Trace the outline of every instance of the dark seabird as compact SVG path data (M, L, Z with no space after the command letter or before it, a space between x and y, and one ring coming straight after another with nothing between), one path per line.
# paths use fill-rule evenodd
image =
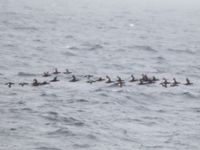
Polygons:
M122 81L118 81L117 84L120 88L121 87L126 84L121 80Z
M38 79L34 79L32 85L33 86L39 86L41 84L36 80Z
M55 70L53 73L54 74L60 74L61 72L60 73L56 67Z
M135 79L135 78L132 74L131 76L131 80L128 82L135 82L139 80Z
M95 81L104 81L106 79L104 79L101 77L100 77Z
M154 75L152 78L153 81L159 81L159 79L157 79Z
M109 76L106 76L107 80L106 83L113 83L113 82Z
M172 87L177 86L181 83L179 81L178 83L174 77L173 80L173 81L170 86Z
M49 81L52 82L58 82L59 80L58 81L57 76L55 77L51 80Z
M92 80L88 80L88 81L86 82L91 84L97 81Z
M174 83L176 84L180 84L180 82L177 82L175 78L173 78Z
M179 85L173 82L173 83L169 85L172 87L178 86Z
M170 82L168 82L166 78L163 78L163 82L160 84L164 83L165 84L170 84Z
M117 76L117 80L115 84L120 87L123 87L121 86L125 85L124 79L123 81L119 76Z
M162 85L162 86L166 88L167 88L167 84L164 82L160 84Z
M147 75L146 74L142 74L142 80L144 81L148 81L149 79Z
M143 79L140 79L138 85L144 85L145 83L144 84Z
M6 82L8 83L5 83L6 86L7 84L9 88L12 88L10 87L16 83L10 82Z
M167 88L167 85L171 83L169 82L168 82L166 78L163 78L163 82L159 83L164 87Z
M67 74L71 74L73 72L70 72L67 68L65 72L62 73Z
M186 78L186 83L183 85L192 85L193 83L192 84L188 78Z
M29 84L30 83L22 82L18 84L23 87L24 86Z
M152 79L148 79L147 84L152 84L156 82Z
M123 82L125 81L120 78L122 77L117 76L117 82Z
M75 82L80 80L78 79L77 79L75 75L72 75L72 80L69 81L71 82Z
M94 76L92 75L87 75L83 76L86 77L88 79L92 78Z
M48 73L50 72L44 72L43 75L43 77L48 77L52 75Z

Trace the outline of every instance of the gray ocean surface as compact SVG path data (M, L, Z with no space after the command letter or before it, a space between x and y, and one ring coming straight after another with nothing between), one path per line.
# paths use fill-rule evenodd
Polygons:
M88 150L200 150L200 35L200 5L195 0L187 1L177 1L140 0L50 0L0 0L0 150L77 150L81 149ZM128 83L122 88L108 85L103 82L88 84L81 76L91 74L97 77L109 75L114 80L118 75L128 82L132 73L139 78L143 72L161 79L165 77L171 80L175 77L179 82L185 82L186 76L195 84L191 86L180 85L176 87L164 88L158 84L140 86L135 83ZM41 76L43 72L48 71L52 72L56 66L61 72L67 68L80 78L80 82L70 83L71 75L58 75L60 82L38 87L27 86L21 87L15 84L11 89L4 85L7 82L30 82L35 78L42 82L53 77L45 78Z

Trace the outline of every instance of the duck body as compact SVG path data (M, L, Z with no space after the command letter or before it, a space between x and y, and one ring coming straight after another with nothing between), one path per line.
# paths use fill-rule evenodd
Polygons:
M165 83L161 83L162 86L166 88L167 88L167 85L169 85Z
M33 86L39 86L40 84L37 79L34 79L32 85Z
M125 86L125 82L121 81L116 81L115 84L114 82L112 86L122 87Z
M23 86L28 85L29 85L29 83L23 82L19 83L19 85L23 87Z
M154 84L156 82L152 79L148 79L147 84Z
M8 82L4 84L7 85L10 89L12 86L12 85L16 84L12 82Z
M173 81L170 86L173 87L177 86L181 83L179 82L177 82L175 78L173 78Z
M95 81L99 81L100 82L106 80L104 79L101 77L100 77Z
M94 76L92 75L85 75L84 77L88 79L92 78Z
M171 88L172 87L178 86L178 84L174 83L170 84Z
M92 80L88 80L88 81L86 82L91 84L97 81Z
M55 70L53 73L54 74L60 74L61 72L60 73L56 67Z
M62 73L67 74L71 74L73 72L70 72L67 68L65 72Z
M159 81L159 79L157 79L154 75L152 78L153 81Z
M109 76L106 76L107 80L106 83L113 83L114 81L113 82Z
M141 77L142 80L147 82L149 79L147 75L146 74L142 74L142 79Z
M51 80L49 81L52 82L57 82L60 81L56 78L58 77L55 77Z
M125 83L121 81L116 84L120 87L121 87L125 85Z
M44 72L43 75L43 77L48 77L52 75L48 73L50 72Z
M163 78L163 82L160 83L163 84L170 84L170 82L168 82L166 78Z
M122 77L117 76L117 80L115 81L119 82L123 82L125 81L120 78Z
M72 80L71 78L70 82L76 82L80 80L78 79L77 79L75 75L72 75Z
M167 88L169 86L167 85L171 83L169 82L168 82L166 78L163 78L163 82L159 83L164 87Z
M186 83L183 85L188 85L186 86L191 85L193 84L193 82L192 84L188 78L186 78Z
M135 78L132 74L131 76L131 80L128 82L135 82L139 80L135 79Z
M143 81L143 79L140 79L138 85L144 85L149 84L147 82Z

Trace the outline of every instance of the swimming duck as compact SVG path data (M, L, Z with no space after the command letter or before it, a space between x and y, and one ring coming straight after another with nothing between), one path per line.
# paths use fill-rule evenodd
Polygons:
M159 83L164 87L167 88L167 85L171 83L169 82L168 82L166 78L163 78L163 82Z
M120 78L122 77L117 76L117 82L123 82L125 81Z
M57 76L55 77L51 80L49 81L52 82L58 82L59 80L58 81Z
M106 76L107 80L106 83L113 83L113 82L109 76Z
M139 79L139 81L138 85L144 85L149 84L142 79Z
M125 85L124 79L123 81L121 78L122 77L117 76L117 79L115 84L120 87L123 87L121 86Z
M147 84L152 84L156 82L152 79L148 79Z
M159 81L159 79L157 79L154 75L152 78L153 81Z
M67 68L65 72L62 73L67 74L71 74L73 72L70 72Z
M6 86L7 84L9 88L12 88L10 87L16 83L10 82L6 82L8 83L5 83Z
M78 79L77 79L75 75L72 75L72 80L69 81L71 82L75 82L80 80Z
M160 84L164 83L165 84L170 84L170 82L168 82L166 78L163 78L163 82Z
M192 84L188 78L186 78L186 83L183 85L192 85L193 83Z
M126 84L121 80L116 83L119 87L121 87Z
M147 75L146 74L142 74L142 80L144 81L148 81L149 79Z
M38 79L33 79L32 87L33 86L39 86L41 84L36 80Z
M162 86L166 88L167 88L167 84L164 82L160 84L162 85Z
M131 80L128 82L135 82L139 80L135 79L135 78L132 74L131 76Z
M30 83L22 82L18 84L23 87L24 86L29 84Z
M91 84L97 81L92 80L88 80L88 81L86 82Z
M106 79L104 79L101 77L100 77L95 81L104 81Z
M172 87L177 86L178 86L179 83L180 85L180 82L177 82L175 78L173 78L173 81L170 86Z
M143 80L141 79L139 79L139 81L138 85L144 85Z
M83 76L86 77L88 79L92 78L94 76L92 75L87 75Z
M55 70L53 73L54 74L60 74L61 72L60 73L56 67Z
M50 72L44 72L43 75L43 77L47 77L52 76L48 73Z
M174 83L176 84L180 84L180 82L177 82L175 78L173 78Z

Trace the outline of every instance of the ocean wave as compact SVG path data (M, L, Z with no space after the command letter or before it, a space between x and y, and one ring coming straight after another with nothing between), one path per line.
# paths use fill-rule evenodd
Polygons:
M62 150L58 148L47 147L39 147L34 149L39 150Z
M16 75L23 77L34 77L40 74L29 73L25 72L18 72L18 74Z
M36 27L27 27L17 26L19 27L14 27L15 30L22 30L33 31L37 31L40 30Z
M175 49L169 48L168 51L176 53L182 53L191 54L191 55L195 54L195 51L194 51L187 49Z
M56 136L61 136L59 135L68 136L76 136L76 134L71 131L67 128L61 128L59 129L58 129L54 131L47 132L47 135Z
M182 94L187 98L191 98L196 99L198 97L193 94L194 93L188 92L182 92L184 93L180 93Z
M69 57L70 56L76 56L78 55L73 52L70 52L68 51L66 52L61 53L65 56Z
M152 52L156 53L157 51L157 50L152 48L151 46L143 45L137 45L133 46L133 47L138 50L142 50L150 52Z
M88 144L73 144L73 147L76 148L90 148L90 145Z

